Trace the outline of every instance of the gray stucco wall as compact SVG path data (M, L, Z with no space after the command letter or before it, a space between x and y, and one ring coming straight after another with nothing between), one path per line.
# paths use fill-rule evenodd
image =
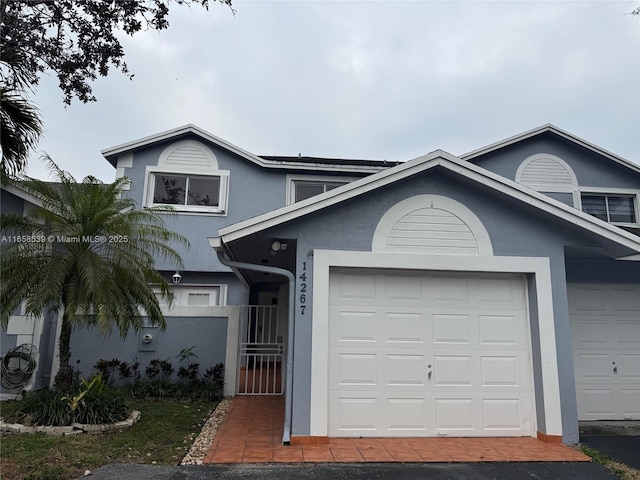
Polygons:
M478 216L490 235L495 256L546 257L550 259L555 319L556 341L563 427L565 443L575 443L578 439L577 416L570 332L569 328L564 249L565 244L578 245L587 241L578 230L557 221L526 204L515 204L505 196L466 181L452 178L450 174L431 171L321 211L266 232L265 235L281 236L285 238L297 238L297 276L301 273L302 263L306 261L308 278L312 275L312 262L308 255L315 249L325 249L370 251L373 234L380 218L389 208L405 198L426 193L447 196L464 204ZM293 424L293 435L309 435L309 404L311 380L311 309L313 287L308 280L307 314L302 316L298 304L295 311L296 319ZM539 350L534 342L533 356L539 358ZM540 376L536 375L535 381L539 386ZM535 393L538 400L541 392Z
M220 228L232 224L285 205L285 173L268 170L257 166L246 160L195 137L191 136L187 138L200 141L209 147L214 153L218 161L219 170L229 170L228 210L225 215L197 214L180 212L166 218L166 227L180 233L189 239L191 246L188 250L180 246L176 247L183 259L186 271L230 271L221 265L206 238L217 235ZM157 166L161 153L173 142L165 142L134 153L133 168L125 168L125 176L131 180L131 188L129 194L138 206L142 206L146 172L147 166ZM157 269L169 268L166 263L158 261Z
M569 164L576 174L579 186L619 188L640 188L640 174L635 173L624 167L593 152L551 134L545 134L496 151L471 161L493 172L515 181L516 172L522 161L532 155L542 153L549 153L557 156Z
M194 346L193 351L198 357L191 362L200 364L200 374L213 365L225 362L227 330L227 317L166 317L167 328L163 333L157 328L146 328L139 332L130 331L123 341L116 332L105 338L101 336L98 330L85 328L79 329L73 334L71 342L72 366L80 370L83 376L88 377L95 373L94 366L99 359L110 360L116 358L121 361L133 362L136 357L140 363L142 373L152 359L170 360L176 371L180 365L177 356L182 349ZM141 342L141 335L150 331L154 337L148 347ZM80 363L75 363L80 359Z

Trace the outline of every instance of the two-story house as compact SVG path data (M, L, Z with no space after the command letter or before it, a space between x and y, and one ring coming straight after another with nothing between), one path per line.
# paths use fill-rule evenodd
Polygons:
M578 441L578 420L640 419L640 167L549 124L458 157L439 150L405 163L296 157L259 157L190 125L102 151L118 175L132 179L130 194L140 206L172 204L177 212L166 220L169 227L188 237L192 248L182 252L185 268L177 273L161 263L157 267L174 280L177 303L167 312L166 332L149 327L123 341L82 330L75 332L70 350L86 374L99 358L133 359L174 358L181 349L193 346L202 366L224 361L227 394L284 394L287 398L284 442L321 441L326 437L447 436L530 436L569 443Z

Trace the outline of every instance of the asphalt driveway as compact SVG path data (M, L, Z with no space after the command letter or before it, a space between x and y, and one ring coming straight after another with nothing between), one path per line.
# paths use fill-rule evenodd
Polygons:
M640 470L640 436L581 436L580 443L590 448L598 451L602 454L635 469Z
M179 467L113 464L96 469L88 478L92 480L216 480L273 480L403 480L524 480L528 479L543 480L616 480L615 476L599 464L591 462L544 462L488 463L410 464L298 464L289 465L257 464L186 466Z

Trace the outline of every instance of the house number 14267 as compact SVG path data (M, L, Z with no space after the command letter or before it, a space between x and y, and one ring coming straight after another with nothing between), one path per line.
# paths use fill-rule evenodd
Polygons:
M307 271L306 262L303 262L302 274L298 278L302 281L299 284L299 296L300 312L303 316L305 314L306 306L306 301L307 283L306 285L307 276L306 269Z

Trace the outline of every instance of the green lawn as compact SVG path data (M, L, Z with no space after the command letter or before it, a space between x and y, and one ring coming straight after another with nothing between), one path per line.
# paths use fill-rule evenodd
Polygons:
M132 408L141 411L141 418L133 427L118 433L99 435L77 435L58 437L37 434L14 436L3 436L0 440L0 480L65 480L80 477L87 468L91 470L108 463L155 463L163 465L176 465L188 450L192 441L199 432L202 425L216 406L218 402L206 402L184 403L176 401L163 401L159 402L131 402Z

